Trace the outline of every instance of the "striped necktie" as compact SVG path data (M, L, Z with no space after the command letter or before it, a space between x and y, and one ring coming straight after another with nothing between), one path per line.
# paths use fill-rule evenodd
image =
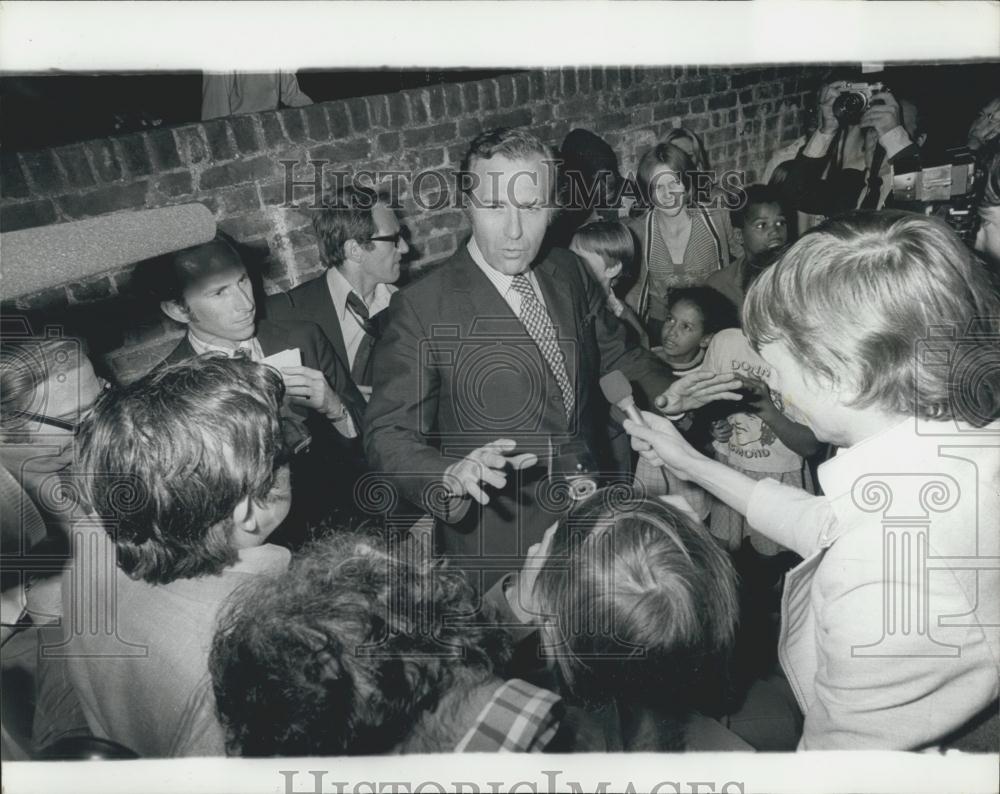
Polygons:
M558 345L555 328L547 311L538 299L525 274L519 274L513 277L512 286L521 296L520 320L540 351L561 392L567 419L572 417L575 405L575 394L568 376L563 354Z

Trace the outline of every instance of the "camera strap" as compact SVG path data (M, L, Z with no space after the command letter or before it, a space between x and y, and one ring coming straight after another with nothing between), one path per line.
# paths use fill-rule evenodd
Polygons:
M866 181L866 191L858 205L859 209L877 209L880 198L883 181L880 175L881 169L886 153L885 149L879 144L875 149L871 164L868 170Z

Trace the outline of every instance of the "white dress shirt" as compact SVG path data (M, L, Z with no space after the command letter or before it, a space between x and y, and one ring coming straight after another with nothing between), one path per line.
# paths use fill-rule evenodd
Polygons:
M348 365L352 367L365 332L363 326L347 305L347 298L351 292L357 293L369 310L369 318L373 318L388 306L393 293L397 291L396 287L390 284L380 283L376 285L371 303L366 302L364 297L356 292L350 283L336 267L330 267L326 277L328 287L340 325L348 358Z
M190 345L197 355L213 352L222 352L232 359L239 352L245 352L253 362L260 362L265 358L260 344L255 336L240 343L235 347L228 347L207 342L201 339L189 330L187 337Z
M500 272L487 263L473 235L468 242L467 249L472 259L488 278L517 317L521 317L521 295L512 285L514 277ZM526 274L529 283L542 306L546 306L545 300L533 271L529 270Z

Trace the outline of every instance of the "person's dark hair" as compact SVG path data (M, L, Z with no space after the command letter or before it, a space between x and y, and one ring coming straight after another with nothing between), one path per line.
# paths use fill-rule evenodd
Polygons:
M321 262L325 268L338 267L344 263L344 245L350 240L355 240L363 246L370 245L370 239L377 231L376 224L372 216L372 211L376 204L386 200L386 194L362 185L351 184L339 190L331 201L314 214L312 225L318 244Z
M858 408L878 407L887 412L929 420L959 420L981 427L1000 416L1000 355L995 341L1000 329L1000 300L990 287L987 272L952 230L940 219L897 210L857 211L829 220L810 230L752 284L742 310L744 333L756 349L768 343L781 343L798 361L817 389L839 388L857 395L845 404ZM933 334L933 355L921 354L921 344Z
M86 475L89 501L114 533L119 567L132 578L160 584L178 579L215 574L235 562L237 554L230 541L232 512L246 496L265 503L275 482L275 469L283 457L279 410L285 387L278 372L270 367L242 359L210 354L161 368L133 383L102 394L80 429L78 441L81 469Z
M691 193L695 167L693 159L688 154L673 144L661 143L646 152L640 159L636 175L636 182L641 199L647 207L652 205L651 189L653 176L661 166L666 166L669 170L678 174L684 185L686 192Z
M592 209L606 210L617 205L623 179L620 170L617 156L611 146L599 136L587 130L579 128L571 131L564 140L559 152L561 160L559 171L559 202L564 211L589 215Z
M683 719L706 695L705 688L719 685L734 641L738 610L735 572L729 559L700 523L658 500L619 494L606 488L579 505L559 524L549 555L534 585L534 599L543 619L545 643L571 693L585 703L597 705L613 700L652 705Z
M304 550L286 572L243 590L220 620L209 660L219 717L226 730L228 751L248 756L349 755L387 753L402 743L425 712L433 712L446 692L471 680L475 685L501 673L511 657L510 637L503 629L476 620L476 596L462 573L425 558L407 559L398 548L390 552L381 538L340 531Z
M535 136L523 129L501 127L484 132L473 139L461 163L460 170L462 174L470 174L477 161L501 157L511 160L526 160L539 159L549 170L549 181L552 198L556 198L558 178L556 168L558 161L552 149ZM471 186L467 181L463 181L463 187L467 189Z
M787 216L780 191L772 184L751 184L744 189L746 198L740 206L730 211L730 217L733 228L737 229L743 226L752 207L767 204L777 204Z
M135 271L133 277L133 290L143 297L159 302L172 301L185 308L184 291L192 284L221 267L227 267L234 263L243 264L242 258L229 237L219 231L211 241L165 254L145 261Z
M697 308L702 317L704 334L713 334L725 329L738 327L739 319L736 307L726 296L711 287L701 286L671 289L666 300L667 309L671 309L676 305L683 302L689 303Z
M777 188L781 187L789 178L793 172L793 160L786 160L776 165L767 184L772 187Z
M708 172L710 168L710 165L707 153L701 138L696 133L681 126L673 128L666 133L661 142L663 144L673 144L675 140L682 139L687 141L691 144L693 151L692 160L695 168L699 171Z
M578 128L568 133L561 146L559 153L562 159L564 170L578 170L590 179L599 172L606 171L612 173L618 180L622 178L616 153L612 147L602 138L589 130Z
M634 259L636 246L634 236L625 224L615 221L597 221L586 225L577 230L573 237L572 244L584 251L601 256L605 261L610 263L621 262L627 270Z

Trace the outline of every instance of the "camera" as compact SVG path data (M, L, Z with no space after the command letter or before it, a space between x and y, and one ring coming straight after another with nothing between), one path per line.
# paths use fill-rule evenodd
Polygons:
M945 150L938 164L927 166L918 171L903 173L894 173L892 189L893 206L942 218L968 246L973 247L979 224L979 216L977 211L980 189L985 182L983 174L978 171L974 154L964 146Z
M487 441L513 434L539 434L549 402L562 408L562 396L537 345L525 334L523 325L515 317L478 317L465 334L458 325L432 325L430 338L420 340L418 353L420 363L419 378L433 378L431 383L420 385L420 394L435 390L438 395L437 416L422 416L420 430L425 437L447 440L456 436L480 436ZM556 338L556 342L567 362L572 361L576 353L574 340ZM567 432L571 435L576 432L576 419L574 415ZM441 426L459 429L442 432Z
M833 103L833 113L841 125L855 125L859 124L863 115L870 105L874 94L885 89L882 83L848 83L841 88L841 92Z

